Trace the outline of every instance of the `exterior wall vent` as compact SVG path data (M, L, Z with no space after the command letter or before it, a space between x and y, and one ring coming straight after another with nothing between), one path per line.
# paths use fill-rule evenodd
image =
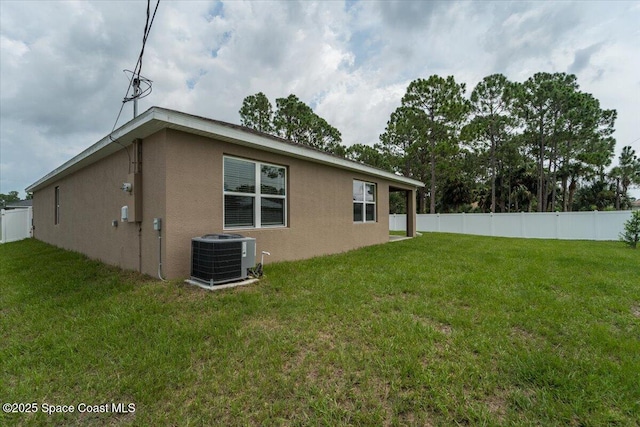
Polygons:
M211 286L233 281L246 279L248 275L247 269L254 267L256 250L255 239L236 234L206 234L206 235L192 239L191 268L191 279L198 282Z

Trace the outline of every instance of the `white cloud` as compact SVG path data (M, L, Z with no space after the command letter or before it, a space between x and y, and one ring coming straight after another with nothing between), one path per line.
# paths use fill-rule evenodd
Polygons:
M559 3L555 2L473 2L367 1L351 2L237 1L222 3L214 1L182 2L161 2L145 51L142 74L153 81L153 94L139 102L141 112L154 104L236 123L243 98L262 90L271 100L294 93L342 132L344 144L375 143L411 80L433 74L453 75L457 81L466 83L468 92L486 75L498 72L520 82L538 71L576 71L581 88L594 94L605 108L618 108L618 149L640 137L637 126L640 113L640 80L636 71L640 68L640 11L636 3L618 2ZM128 83L122 69L133 69L140 49L147 2L117 2L1 1L0 6L1 191L20 190L111 131ZM131 104L124 107L120 125L131 117ZM640 141L633 146L640 152Z

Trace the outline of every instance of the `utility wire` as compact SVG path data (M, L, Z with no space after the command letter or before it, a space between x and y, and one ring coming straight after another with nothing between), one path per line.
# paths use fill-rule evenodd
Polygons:
M150 81L141 76L143 57L146 44L152 26L159 6L160 0L158 0L154 9L153 16L150 12L150 0L147 0L146 20L144 29L141 50L136 65L132 73L129 86L125 95L124 102L127 102L136 98L143 98L142 94L135 94L129 98L129 91L133 83L137 79L139 83L141 80L146 82L150 87L142 93L146 96L151 92Z
M145 27L143 35L143 41L141 50L138 61L139 65L138 72L138 77L139 79L142 67L142 60L146 43L157 12L160 1L161 0L157 0L157 2L153 14L149 22L150 10L150 0L147 0L147 13Z
M122 104L109 136L112 142L118 142L113 139L112 134L116 127L123 110L124 104L136 98L136 96L129 97L129 93L133 85L134 79L143 80L149 83L149 88L144 91L145 96L151 92L150 81L141 77L142 63L143 56L147 40L149 35L159 6L160 0L157 0L152 17L150 13L150 4L151 0L147 0L146 20L143 34L142 47L135 67L128 84ZM139 93L137 97L141 97Z
M160 2L160 0L157 1L153 15L150 21L150 0L147 0L146 20L143 35L142 47L135 67L128 84L127 89L117 116L113 126L109 134L109 139L122 147L126 151L128 158L129 172L131 172L131 156L127 147L120 142L114 139L112 135L116 127L126 103L136 98L139 98L141 94L135 94L131 97L129 97L129 92L133 85L134 79L137 79L139 83L141 79L140 73L142 68L142 60L146 43ZM151 81L143 78L148 85L148 88L143 92L146 97L151 91Z
M135 67L132 73L119 111L109 135L110 140L123 147L127 153L129 160L129 170L131 167L131 157L128 149L120 142L114 139L112 135L115 130L123 110L125 104L130 101L136 98L140 98L143 93L146 97L151 91L151 81L142 77L141 78L142 62L145 46L159 6L160 0L157 0L152 17L150 13L151 0L147 0L146 20L143 35L141 50ZM129 93L136 78L139 83L142 79L148 84L148 88L142 93L129 97Z

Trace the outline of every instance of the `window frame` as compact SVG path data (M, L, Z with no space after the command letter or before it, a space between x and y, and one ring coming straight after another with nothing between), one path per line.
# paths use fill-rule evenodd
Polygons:
M378 188L377 183L373 182L356 179L353 179L352 186L352 198L353 220L354 224L370 223L374 223L378 222L377 207L377 198L378 200L377 190ZM362 186L362 200L357 200L354 198L353 189L357 183ZM373 186L373 201L367 201L365 196L367 184ZM355 210L354 208L357 203L363 207L361 207L362 219L360 220L356 220L355 215ZM373 206L373 220L367 220L367 206Z
M288 189L288 166L254 160L228 155L223 155L222 181L223 191L222 197L223 225L224 230L256 229L273 228L288 228L288 201L287 197ZM226 159L231 159L245 162L253 164L255 169L254 178L254 193L245 192L227 191L225 188L225 167ZM249 197L253 198L253 225L228 226L226 219L226 196L230 196ZM273 167L284 170L284 194L276 194L262 193L262 173L261 171L263 166ZM283 224L263 225L262 216L262 205L263 199L279 199L283 200Z
M55 186L54 191L54 225L59 225L60 223L60 188L59 186Z

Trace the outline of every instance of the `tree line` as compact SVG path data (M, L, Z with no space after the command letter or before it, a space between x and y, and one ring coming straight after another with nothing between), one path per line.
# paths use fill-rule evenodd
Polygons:
M0 208L4 208L7 204L20 201L19 192L17 191L9 191L8 194L0 193ZM26 198L27 200L32 199L32 194L28 192Z
M427 79L416 79L409 84L400 106L393 111L378 142L374 145L358 144L343 147L340 133L294 95L277 99L275 112L264 93L247 96L240 110L241 123L248 127L422 181L426 186L418 192L417 212L473 212L556 211L626 209L630 207L629 187L640 182L640 159L630 145L624 147L618 159L618 166L608 169L614 158L615 140L612 136L617 114L615 110L603 109L596 98L580 89L575 75L563 73L537 73L522 83L510 81L501 74L487 76L466 96L466 85L455 81L454 76L442 77L434 74ZM404 207L393 198L392 209L401 212Z

